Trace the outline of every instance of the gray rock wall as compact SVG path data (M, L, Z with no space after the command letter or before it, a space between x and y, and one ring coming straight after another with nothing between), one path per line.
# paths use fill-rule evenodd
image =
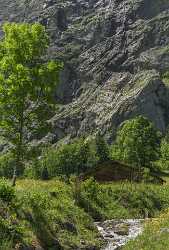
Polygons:
M0 19L1 25L5 20L21 22L22 21L33 22L37 21L46 26L51 38L51 45L49 51L49 57L59 59L64 61L65 67L61 75L61 83L59 88L56 93L56 97L63 105L58 112L51 120L53 131L46 139L55 138L55 140L77 136L85 134L93 134L100 130L110 139L113 137L114 132L118 125L126 119L142 114L150 118L161 131L165 131L166 127L169 122L169 103L168 88L162 80L162 74L169 69L169 4L168 0L35 0L0 0Z

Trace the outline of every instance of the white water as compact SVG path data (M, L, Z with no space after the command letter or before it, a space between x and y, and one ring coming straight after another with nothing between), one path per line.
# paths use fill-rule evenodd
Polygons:
M142 224L143 220L135 219L130 219L126 220L111 220L103 222L104 223L100 222L96 223L96 225L101 234L108 243L106 247L102 250L116 250L123 246L130 240L135 238L140 234L141 234L143 229L143 225ZM121 227L124 228L124 227L127 228L126 232L120 232L119 228L118 230L116 229Z

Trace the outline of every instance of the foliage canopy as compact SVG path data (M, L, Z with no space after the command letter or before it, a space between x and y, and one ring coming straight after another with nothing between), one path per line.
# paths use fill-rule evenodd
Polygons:
M112 148L112 157L119 160L127 163L137 167L150 167L152 166L152 162L157 160L159 156L160 143L160 139L161 135L160 134L155 128L151 122L148 119L141 116L139 116L134 119L129 120L125 122L124 123L119 129L117 133L117 136L115 144Z
M3 25L4 37L0 44L0 113L1 117L0 126L4 136L13 146L13 151L18 167L20 166L23 161L24 153L24 149L26 145L26 136L31 128L32 123L37 119L38 121L39 115L32 107L33 102L35 106L44 101L48 103L52 101L53 94L59 79L59 72L62 66L61 63L50 60L47 63L44 59L49 43L49 38L43 26L38 23L32 24L20 23L22 24L11 23L7 23Z

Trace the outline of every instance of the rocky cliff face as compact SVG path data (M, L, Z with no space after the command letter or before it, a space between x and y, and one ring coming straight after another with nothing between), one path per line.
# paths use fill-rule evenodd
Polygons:
M49 56L55 58L63 60L65 64L65 68L61 75L61 84L56 94L58 100L63 104L57 114L52 118L50 122L53 128L51 134L46 137L46 139L55 142L59 139L72 137L89 133L93 134L100 130L111 140L114 132L118 125L125 120L139 114L143 114L152 120L158 129L164 131L169 122L169 99L167 83L163 81L163 73L169 70L169 0L35 0L0 0L0 21L2 24L5 20L18 22L22 21L33 22L38 21L47 27L49 33L51 38L51 46L49 50Z

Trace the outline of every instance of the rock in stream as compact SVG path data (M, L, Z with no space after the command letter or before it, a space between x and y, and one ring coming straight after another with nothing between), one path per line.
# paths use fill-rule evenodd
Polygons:
M119 250L123 246L130 240L135 238L140 234L142 233L143 227L143 220L139 219L132 219L122 220L124 219L119 220L113 219L115 220L110 220L103 222L96 222L96 225L101 234L108 243L106 247L102 250Z

